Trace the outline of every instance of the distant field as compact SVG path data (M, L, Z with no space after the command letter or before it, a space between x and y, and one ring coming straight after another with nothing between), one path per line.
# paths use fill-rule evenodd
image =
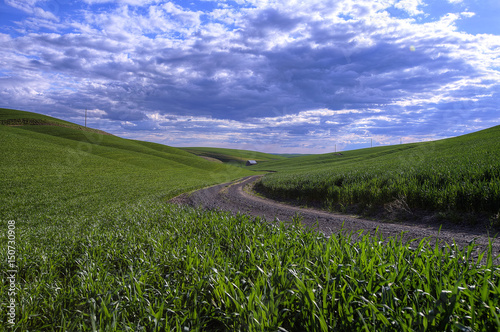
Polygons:
M181 149L199 156L203 156L213 158L221 161L228 164L236 166L245 166L247 160L254 160L258 162L258 163L276 160L282 160L287 158L284 156L264 153L246 150L241 150L220 148L198 147L187 147L185 148L179 148Z
M67 126L47 125L43 116L31 121L25 112L10 111L10 118L18 116L28 120L14 126L0 125L0 268L2 272L0 324L4 330L21 331L371 331L470 331L494 331L500 329L500 268L493 263L496 254L491 251L476 256L473 244L463 249L450 246L441 247L427 240L405 244L393 237L387 244L379 237L335 235L329 238L300 226L300 217L277 226L241 214L234 216L216 210L206 211L166 204L167 199L180 193L256 173L242 168L207 161L179 149L152 143L133 141ZM13 312L6 307L13 303Z
M332 210L344 210L349 207L365 212L381 207L391 208L397 205L402 208L442 211L456 211L480 213L484 212L491 216L500 213L500 125L489 129L463 136L438 141L382 147L342 152L342 154L329 154L300 157L288 160L269 162L261 166L257 165L254 169L273 170L278 172L262 178L260 189L269 195L289 199L308 204L319 203Z

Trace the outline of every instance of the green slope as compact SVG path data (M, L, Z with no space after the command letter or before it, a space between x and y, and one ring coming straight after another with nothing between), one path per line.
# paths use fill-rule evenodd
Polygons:
M20 111L0 109L0 118L4 121L0 128L0 186L2 190L0 197L1 212L0 218L19 218L24 216L32 218L34 210L44 216L53 216L59 214L93 213L108 205L127 203L153 197L166 199L187 191L221 182L224 182L250 174L240 168L210 162L178 149L158 144L125 139L92 131L83 130L78 126L64 121L64 126L56 126L57 119ZM23 124L12 125L15 119L23 119Z
M273 170L278 172L267 176L261 182L260 189L265 193L272 196L295 200L304 203L314 203L333 210L345 210L350 208L359 213L369 213L381 208L389 210L398 205L400 209L422 209L432 211L461 211L494 215L500 212L500 125L492 128L463 136L438 141L381 147L327 154L303 157L257 165L254 169Z
M196 155L216 159L224 163L231 164L237 166L245 166L247 160L254 160L258 162L258 163L271 161L276 160L280 160L287 159L283 156L270 154L247 150L241 150L221 148L199 147L186 147L181 149Z
M42 124L53 125L57 124L75 127L79 127L79 126L70 122L36 113L10 109L0 108L0 125L29 125L27 124L37 125Z
M76 129L87 132L99 133L109 135L111 134L99 130L88 127L81 126L70 122L36 113L16 110L0 108L0 125L13 126L41 125L47 126L51 126L64 127Z

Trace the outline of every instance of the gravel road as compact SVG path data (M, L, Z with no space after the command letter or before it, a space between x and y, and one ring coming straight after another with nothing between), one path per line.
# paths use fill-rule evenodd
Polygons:
M429 224L428 222L414 223L393 223L364 219L354 216L328 212L321 210L293 206L253 195L252 191L253 185L262 175L248 177L229 183L218 185L175 197L169 202L177 204L184 204L205 209L217 209L265 218L268 222L273 222L277 219L283 221L290 221L294 215L299 214L303 217L302 222L305 226L314 227L328 236L339 231L350 232L356 232L362 230L364 234L369 233L373 235L378 228L378 233L386 237L403 235L404 241L429 237L452 245L454 240L457 246L462 247L473 241L478 245L477 250L483 250L488 244L490 238L487 230L483 228L474 228L470 226L444 225ZM496 238L492 239L494 256L500 254L500 241Z

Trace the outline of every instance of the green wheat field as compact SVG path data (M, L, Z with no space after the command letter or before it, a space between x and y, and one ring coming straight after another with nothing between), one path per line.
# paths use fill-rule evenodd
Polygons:
M291 161L276 161L257 166L256 169L271 169L278 172L265 177L260 184L259 188L269 195L304 202L315 202L331 210L341 211L347 207L356 206L358 212L365 212L392 202L396 199L403 201L411 209L423 209L431 211L484 214L497 219L500 208L500 125L489 129L458 137L438 141L372 148L345 152L338 154L319 155L296 158Z
M252 155L263 159L255 166L208 161L186 151L158 144L123 139L60 120L29 112L0 109L0 267L2 278L0 289L0 330L10 331L496 331L500 329L500 267L495 263L497 254L490 250L473 257L474 243L464 248L434 243L428 239L403 242L398 236L385 241L379 236L336 234L330 237L300 226L300 217L274 225L242 214L234 216L221 211L207 211L167 204L169 199L182 193L269 170L279 171L265 176L259 186L268 194L302 202L319 202L325 209L338 210L351 205L366 210L392 202L395 198L405 201L409 209L429 209L433 211L483 214L496 224L500 210L500 127L442 141L343 152L342 156L333 154L289 158ZM225 151L241 161L249 153ZM14 302L14 313L7 307Z

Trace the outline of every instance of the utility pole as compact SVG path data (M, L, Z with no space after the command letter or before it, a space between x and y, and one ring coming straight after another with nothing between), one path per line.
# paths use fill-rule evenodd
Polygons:
M337 150L336 147L336 143L335 145L335 154Z
M371 139L371 147L373 147L373 139Z
M87 127L87 109L85 109L85 127Z

